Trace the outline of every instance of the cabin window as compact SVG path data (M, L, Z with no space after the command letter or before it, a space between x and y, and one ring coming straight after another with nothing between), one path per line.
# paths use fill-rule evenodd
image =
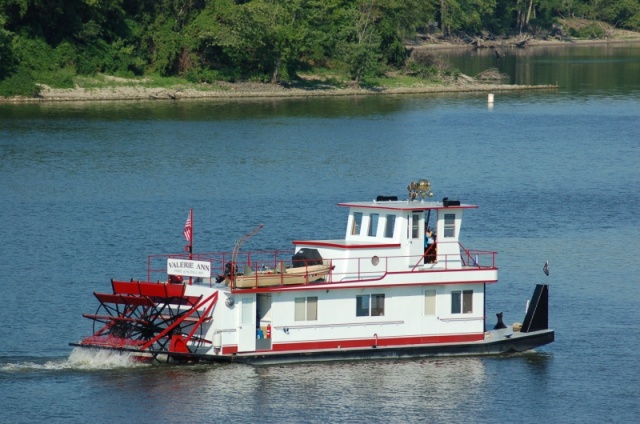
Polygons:
M354 235L359 235L362 223L363 213L361 212L354 212L353 217L353 221L351 234Z
M379 218L379 214L371 214L370 217L369 225L368 236L375 237L377 234L377 229Z
M356 296L356 316L384 316L384 306L385 294L374 294L372 295L360 295Z
M387 238L393 238L394 234L395 223L396 217L395 215L387 215L386 218L385 230L384 237Z
M425 293L424 300L424 315L429 316L436 315L436 290L425 290L424 295Z
M318 297L302 297L300 298L295 298L295 321L313 321L317 320L317 305Z
M469 313L473 313L473 290L466 290L462 291L453 291L451 294L451 314Z
M385 295L383 294L373 294L371 297L371 316L383 316L384 314L384 305Z
M444 217L444 237L455 237L455 214L445 214Z

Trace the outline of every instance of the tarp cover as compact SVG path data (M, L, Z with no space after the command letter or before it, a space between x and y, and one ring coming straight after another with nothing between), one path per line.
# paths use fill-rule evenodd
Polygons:
M293 267L300 267L316 265L322 265L323 261L322 257L316 249L302 248L292 257L292 263Z

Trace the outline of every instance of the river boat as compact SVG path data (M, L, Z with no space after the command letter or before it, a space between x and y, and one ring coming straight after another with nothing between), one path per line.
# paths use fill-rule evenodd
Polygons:
M371 201L338 203L348 211L344 238L327 240L295 240L291 251L241 251L240 246L257 232L261 226L239 240L232 252L193 253L193 244L186 246L187 253L149 256L146 280L111 280L111 293L93 293L100 304L96 313L83 315L93 322L93 334L71 345L83 348L106 349L129 352L139 359L173 362L233 362L261 364L384 358L408 358L450 355L493 355L527 351L554 341L554 330L548 328L548 283L536 284L522 320L506 326L499 311L496 324L486 307L486 286L499 282L495 251L469 249L461 243L463 213L478 207L455 200L433 201L429 180L409 184L406 198L382 195ZM435 234L433 242L425 249L425 233L429 228ZM191 213L183 234L191 244ZM164 276L154 281L155 274Z

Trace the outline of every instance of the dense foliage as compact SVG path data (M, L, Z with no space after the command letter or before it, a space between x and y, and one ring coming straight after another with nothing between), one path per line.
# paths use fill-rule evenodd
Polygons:
M636 0L0 0L0 95L37 93L36 81L59 87L71 87L74 75L90 75L100 72L123 76L154 74L162 76L180 76L195 82L249 79L264 81L291 81L302 71L317 67L340 69L358 83L365 75L378 74L386 68L403 66L406 60L405 40L415 38L416 31L471 35L483 32L506 34L550 29L558 17L579 17L604 21L621 28L640 30L640 2Z

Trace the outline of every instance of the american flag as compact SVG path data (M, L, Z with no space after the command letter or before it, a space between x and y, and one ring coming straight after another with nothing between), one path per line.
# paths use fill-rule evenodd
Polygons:
M184 236L187 241L190 242L192 237L192 225L191 214L189 214L189 215L184 228L183 233Z

